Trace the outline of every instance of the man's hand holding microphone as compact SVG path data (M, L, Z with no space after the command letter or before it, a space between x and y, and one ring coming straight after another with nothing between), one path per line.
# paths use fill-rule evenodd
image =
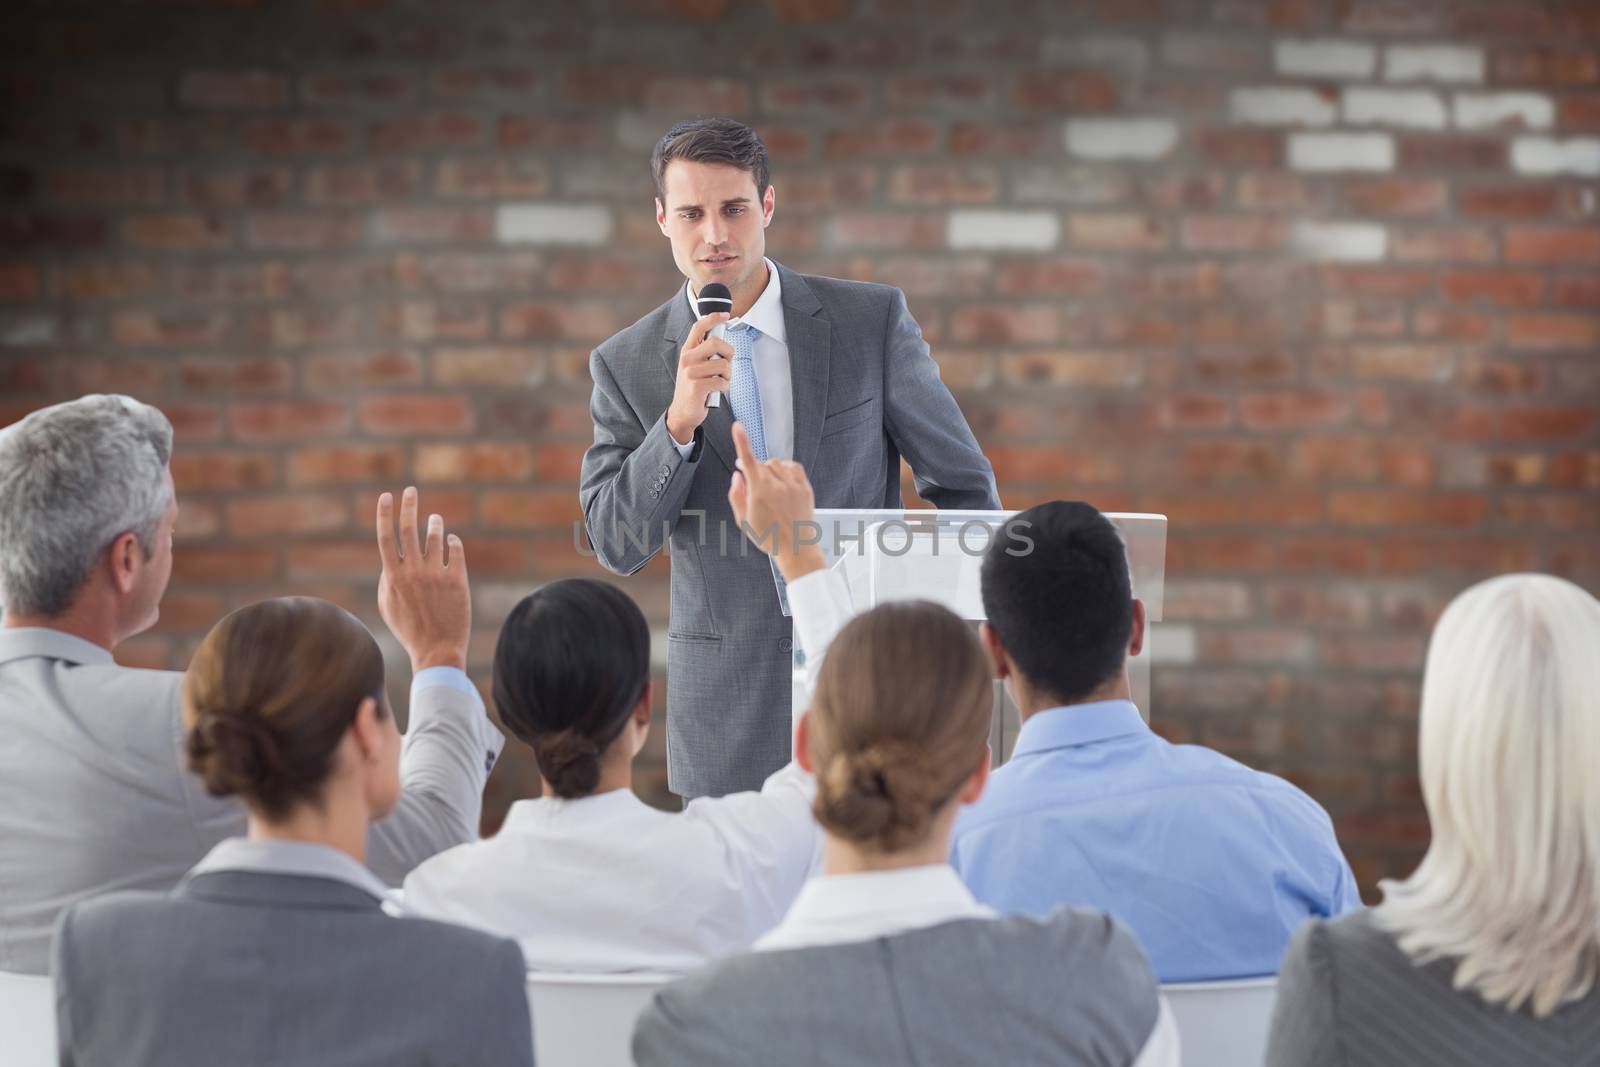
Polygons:
M697 309L706 313L694 325L680 350L674 394L666 415L666 427L673 441L686 446L707 416L707 409L720 405L721 395L728 391L731 382L733 349L720 330L731 318L732 299L726 287L714 283L704 286L697 300ZM710 310L719 307L727 310Z

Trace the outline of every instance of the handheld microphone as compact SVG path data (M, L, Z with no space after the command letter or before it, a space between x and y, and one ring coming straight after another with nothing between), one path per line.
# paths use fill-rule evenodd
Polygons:
M701 289L696 299L697 314L701 318L719 312L731 313L733 303L730 290L724 284L712 282L706 285ZM721 393L714 392L706 397L706 408L720 407L722 398ZM725 337L725 325L718 325L710 331L709 336L717 338ZM719 355L711 358L721 358Z

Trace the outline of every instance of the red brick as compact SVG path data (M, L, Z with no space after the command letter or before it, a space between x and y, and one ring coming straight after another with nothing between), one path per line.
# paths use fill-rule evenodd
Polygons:
M1531 219L1546 218L1555 213L1559 202L1559 192L1555 187L1545 184L1518 186L1486 186L1459 188L1456 193L1457 209L1464 215L1476 218L1499 219Z
M144 634L119 642L113 653L114 660L119 666L143 669L174 669L182 666L174 663L171 643L165 638L152 634Z
M418 93L414 77L409 74L390 70L375 71L347 71L310 75L300 79L300 95L306 103L315 107L330 107L386 105L412 102Z
M773 0L772 5L774 12L780 21L791 23L809 23L836 22L845 18L850 12L853 5L851 0Z
M200 490L235 490L259 488L275 484L278 479L277 457L254 452L179 450L173 455L170 466L179 495Z
M469 66L447 68L434 71L428 82L433 95L446 100L507 98L511 100L524 101L537 93L544 77L544 71L537 64L493 64L475 63Z
M980 157L986 160L1049 157L1060 154L1062 143L1061 127L1055 122L1021 123L959 122L952 125L949 133L948 154L953 157Z
M836 129L829 132L824 143L824 155L830 159L866 158L932 154L939 145L939 129L930 122L912 119L888 119Z
M242 206L276 206L290 200L295 184L294 171L283 167L253 167L210 170L191 170L180 173L175 183L178 194L184 201L201 207Z
M1600 489L1600 451L1566 453L1553 457L1550 462L1549 483L1552 487L1572 489Z
M406 161L345 164L314 167L306 171L306 202L315 205L369 204L409 198L419 190L423 177L423 166L415 160Z
M40 273L37 267L30 263L0 263L0 300L32 300L38 297L42 288Z
M232 243L231 230L223 220L213 215L178 213L165 213L135 216L126 220L123 227L124 238L131 244L141 248L183 251L200 251L224 248Z
M1507 410L1500 414L1498 435L1502 440L1519 442L1579 440L1593 432L1600 423L1600 410L1589 407L1524 408Z
M1571 315L1545 314L1526 314L1511 317L1506 323L1506 342L1513 348L1546 350L1551 349L1587 349L1600 344L1600 318Z
M1417 338L1485 341L1495 336L1497 321L1487 316L1453 307L1425 307L1416 308L1412 316L1412 329Z
M958 343L1038 344L1054 342L1060 334L1060 316L1055 306L1020 305L1001 308L992 306L962 308L951 314L951 336Z
M447 300L443 301L414 301L386 306L378 312L377 330L380 336L404 341L461 340L481 340L493 334L493 323L489 306L478 300Z
M368 577L375 582L381 572L381 564L375 538L351 541L321 541L288 545L285 550L287 577L293 581L327 578L345 579L355 576Z
M369 127L366 144L369 150L375 152L419 153L481 147L485 139L485 124L477 115L458 113L434 113L376 121Z
M244 143L255 154L267 156L291 156L340 154L348 151L355 145L355 132L350 122L341 119L306 118L302 119L276 119L247 123L243 130Z
M995 277L994 286L997 293L1018 296L1093 292L1101 288L1103 277L1102 267L1092 260L1060 258L1036 259L1010 261Z
M851 113L866 106L871 92L871 85L864 77L823 74L791 79L779 78L769 81L763 86L761 100L763 111L770 113L810 112L824 115Z
M1415 3L1410 0L1342 0L1338 7L1341 28L1349 32L1359 34L1406 34L1425 33L1439 29L1439 13L1433 5Z
M1421 495L1411 492L1344 491L1331 494L1328 501L1330 519L1338 524L1356 526L1401 526L1470 528L1481 524L1487 510L1486 497L1472 494L1451 494Z
M574 523L582 520L576 493L569 490L501 490L484 493L481 506L483 523L488 529L527 529L566 530Z
M118 344L129 346L175 346L214 345L225 339L233 323L227 313L195 311L150 312L130 310L116 313L112 320L112 336Z
M1389 537L1379 544L1377 566L1380 573L1414 575L1429 573L1446 573L1470 576L1475 580L1485 575L1536 570L1538 565L1538 550L1536 545L1523 538L1512 540L1486 538L1474 535L1448 538L1440 536Z
M1191 375L1196 382L1208 386L1220 386L1232 384L1261 385L1286 384L1297 376L1296 360L1290 355L1280 351L1208 351L1195 353L1191 358Z
M1532 530L1574 533L1600 530L1600 502L1591 495L1546 493L1529 495L1503 495L1498 500L1499 516L1502 522Z
M537 254L521 252L425 252L418 255L417 266L424 284L445 292L492 292L505 291L519 293L544 287L543 259ZM551 286L556 287L552 277Z
M691 76L686 75L653 78L646 82L641 93L643 105L646 109L675 114L744 114L751 110L752 93L748 82L734 78Z
M1276 555L1272 541L1262 537L1246 535L1212 535L1204 537L1187 536L1170 540L1168 548L1168 575L1231 573L1263 574L1271 572L1275 566Z
M1455 366L1455 352L1449 347L1402 344L1378 346L1359 346L1351 350L1351 367L1354 377L1358 380L1403 381L1423 384L1448 382L1452 376Z
M1169 430L1192 430L1223 429L1231 427L1234 421L1233 407L1228 397L1208 394L1179 394L1156 401L1151 408L1151 420L1157 428Z
M1012 105L1019 109L1074 114L1109 111L1117 105L1118 95L1114 82L1106 75L1090 72L1034 71L1018 75L1010 94Z
M303 364L306 386L317 391L357 388L378 388L414 385L420 383L422 375L420 359L414 354L397 351L319 353L306 357Z
M1443 211L1449 195L1444 181L1433 179L1401 178L1350 179L1343 186L1345 201L1351 209L1361 214L1413 216L1418 215L1437 215Z
M159 406L172 424L176 443L180 446L198 442L216 440L221 436L222 418L217 408L205 405L163 402Z
M1073 214L1068 218L1067 237L1068 244L1096 250L1144 252L1164 250L1170 246L1171 235L1166 222L1155 216L1128 214Z
M1480 263L1495 261L1497 252L1496 242L1488 231L1460 228L1408 229L1396 228L1391 231L1391 252L1399 262L1457 262Z
M522 301L503 305L499 318L499 332L502 337L514 340L569 340L596 345L627 324L618 317L618 308L611 302L536 301Z
M185 389L201 391L221 390L230 393L263 393L282 392L292 384L292 367L283 359L234 357L192 358L183 359L178 371L178 384Z
M179 102L184 106L200 110L245 111L265 111L279 109L288 102L288 82L283 76L266 71L188 71L179 83Z
M365 397L360 403L360 419L363 429L370 433L389 435L442 435L471 432L475 422L472 408L464 397L445 395Z
M1311 662L1316 647L1310 634L1304 631L1280 628L1260 629L1206 628L1199 634L1198 653L1201 662L1264 664L1303 664Z
M497 157L450 159L440 161L437 167L436 189L440 196L485 199L510 198L540 198L548 193L551 185L549 164L539 159Z
M276 578L279 572L277 547L271 546L230 546L223 547L206 547L186 546L173 554L173 579L175 583L215 584L221 583L236 584L266 582Z
M478 494L472 490L450 490L430 487L419 494L419 515L423 517L438 513L446 525L447 532L465 530L478 525ZM354 510L363 528L371 528L376 512L377 501L383 492L399 493L399 485L392 488L358 490L353 497ZM463 536L470 553L472 537Z
M994 101L996 90L994 79L977 74L939 74L935 75L912 75L890 78L885 90L886 102L893 108L924 112L958 108L989 108Z
M1449 272L1441 280L1441 288L1448 299L1457 303L1477 303L1503 307L1518 307L1537 306L1543 298L1544 277L1538 273L1510 271Z
M372 229L374 240L380 244L469 244L490 241L494 234L494 220L489 208L408 207L404 208L381 208L375 213Z
M1548 378L1541 366L1508 360L1494 360L1481 357L1473 357L1464 361L1460 368L1460 379L1463 385L1472 392L1497 396L1518 396L1544 392Z
M1287 391L1244 395L1239 398L1240 421L1246 428L1271 431L1302 430L1311 427L1336 425L1349 422L1352 404L1348 395L1303 391Z
M1580 86L1600 84L1600 51L1560 46L1536 47L1512 46L1496 50L1492 56L1492 76L1496 82Z
M290 485L301 486L341 485L390 482L402 478L407 470L405 449L401 446L355 445L298 449L289 455L287 480Z
M1591 309L1600 307L1600 275L1586 275L1577 277L1553 277L1550 282L1549 302L1555 306L1570 307L1576 309Z
M1234 201L1237 206L1246 210L1279 211L1307 209L1316 202L1316 195L1307 181L1298 175L1259 172L1239 175L1234 184Z
M90 301L131 299L156 294L161 288L161 274L155 267L143 263L84 262L61 266L57 275L58 284L64 295L75 300Z
M471 445L447 444L426 444L417 446L414 466L418 482L471 482L526 481L534 471L533 450L528 445L479 443ZM577 471L575 465L567 474L572 475Z
M930 165L901 166L890 173L889 181L889 199L891 203L912 205L931 204L989 204L997 201L1000 185L999 174L994 168L980 165Z
M545 377L545 355L541 349L516 346L489 346L485 347L454 347L437 349L432 356L433 381L446 386L478 385L522 387L538 385ZM587 355L585 351L582 362L587 366ZM589 380L585 369L583 381Z
M1265 170L1282 166L1284 158L1284 142L1282 134L1272 131L1236 129L1201 129L1190 137L1202 157L1209 163L1233 168Z
M204 631L220 620L227 610L224 598L214 593L191 590L169 590L163 597L159 606L160 617L156 632L170 633L188 631Z
M1182 240L1184 247L1192 250L1225 252L1280 249L1284 245L1287 235L1286 225L1278 219L1257 216L1194 215L1184 219L1182 226Z
M1271 584L1262 589L1262 601L1268 615L1275 620L1292 624L1336 627L1365 626L1372 616L1371 596L1362 588L1350 585L1296 582Z
M1486 138L1409 136L1402 138L1399 144L1398 167L1406 171L1432 170L1463 171L1502 171L1507 168L1508 152L1506 141Z
M1282 572L1294 574L1361 575L1371 572L1374 561L1371 545L1365 541L1344 536L1298 536L1283 539L1279 545L1278 564Z
M496 144L503 149L516 149L557 152L592 152L602 150L608 146L611 134L607 126L591 119L552 117L542 113L537 115L512 115L501 117L496 129Z
M1577 228L1561 229L1516 227L1507 231L1505 239L1506 257L1511 262L1527 262L1583 264L1600 269L1600 228Z
M345 404L313 401L296 401L237 405L230 412L230 424L233 436L240 441L256 443L291 442L338 436L349 430L351 421L349 409Z
M1166 513L1173 524L1188 529L1237 526L1281 528L1321 524L1324 518L1324 499L1320 493L1294 493L1281 491L1270 493L1247 491L1237 494L1202 494L1166 491L1152 495L1136 509L1146 511L1156 507Z
M251 248L261 249L312 250L354 247L365 241L365 218L360 214L344 212L279 212L268 214L252 214L246 218L246 241Z
M1390 268L1327 266L1321 272L1324 289L1330 293L1414 299L1430 293L1435 283L1435 272L1424 269L1396 269Z
M310 345L324 345L354 342L361 336L363 324L362 311L359 307L336 306L326 307L304 306L288 306L246 314L242 326L243 335L252 342L282 348L295 348Z
M243 539L267 536L327 533L342 530L350 525L351 515L347 502L339 495L300 492L230 501L227 505L227 520L230 536Z
M1559 124L1563 129L1580 130L1600 130L1600 94L1568 95L1559 102Z

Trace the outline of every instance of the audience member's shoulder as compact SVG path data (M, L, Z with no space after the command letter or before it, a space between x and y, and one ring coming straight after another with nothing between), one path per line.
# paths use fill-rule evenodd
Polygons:
M1066 965L1076 972L1096 974L1095 989L1108 1000L1132 1003L1146 997L1153 1005L1157 984L1143 950L1131 932L1112 916L1096 910L1066 907L1043 919L1018 916L997 920L994 925L1012 942L1005 947L1012 954L1026 953L1042 961L1071 961Z
M479 930L451 923L407 914L399 919L395 936L406 940L408 947L422 958L432 956L460 960L507 961L514 952L519 970L523 970L521 949L515 941Z
M1304 791L1282 777L1252 768L1216 750L1197 745L1168 745L1173 765L1186 775L1192 775L1208 784L1245 790L1255 795L1258 800L1281 809L1287 809L1323 822L1329 821L1325 810Z
M1306 924L1305 930L1314 952L1330 959L1357 957L1370 960L1386 960L1410 968L1410 964L1392 932L1385 928L1371 909L1364 908L1333 919L1316 919Z

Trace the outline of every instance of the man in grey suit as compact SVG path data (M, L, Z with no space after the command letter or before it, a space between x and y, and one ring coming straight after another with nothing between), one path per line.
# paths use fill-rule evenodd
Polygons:
M237 802L210 797L181 764L180 672L124 668L112 660L117 644L155 624L172 565L172 533L178 512L170 469L172 426L158 410L123 396L91 396L33 413L0 434L0 698L0 971L46 972L51 932L60 910L80 899L116 889L170 890L218 841L244 833L245 812ZM483 782L504 740L489 722L477 691L462 671L471 616L445 610L431 590L386 579L379 596L384 619L411 657L415 673L402 767L404 796L395 813L372 830L368 863L383 881L396 886L423 859L477 837ZM409 489L401 503L402 521L416 522L417 495Z
M583 460L579 493L590 541L602 565L619 574L634 574L664 547L673 558L668 649L667 737L670 787L684 798L753 789L789 760L792 633L772 568L734 523L727 497L734 468L731 423L745 424L759 458L799 462L811 478L819 508L892 508L901 506L900 458L910 461L919 495L942 509L993 509L999 506L993 472L938 371L901 291L886 286L800 275L764 257L764 232L776 205L765 148L752 130L730 119L683 122L670 129L653 152L657 221L688 284L657 309L600 345L591 355L593 442ZM705 285L720 282L732 292L732 314L698 315L693 299Z

